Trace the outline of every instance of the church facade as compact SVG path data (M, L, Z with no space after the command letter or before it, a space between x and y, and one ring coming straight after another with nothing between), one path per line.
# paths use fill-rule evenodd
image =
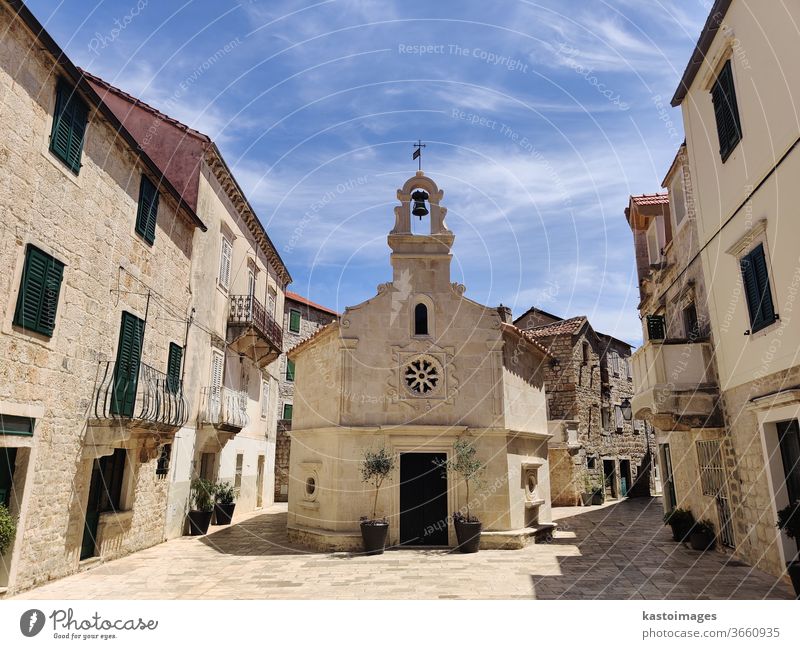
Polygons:
M548 469L548 434L544 371L551 358L532 336L514 326L507 307L486 307L466 298L464 286L451 281L450 270L454 235L445 225L446 209L440 203L444 192L420 170L398 190L395 224L388 237L393 276L371 299L345 310L340 320L329 324L288 353L296 368L288 506L289 538L321 550L357 550L361 548L359 518L372 514L372 491L360 481L359 464L366 450L389 449L396 458L395 469L378 497L378 515L389 519L389 545L455 546L453 514L465 510L467 494L460 477L437 467L451 456L456 439L469 438L484 466L480 485L470 491L469 511L483 522L481 548L518 548L552 529ZM412 202L415 214L430 214L430 234L411 233Z

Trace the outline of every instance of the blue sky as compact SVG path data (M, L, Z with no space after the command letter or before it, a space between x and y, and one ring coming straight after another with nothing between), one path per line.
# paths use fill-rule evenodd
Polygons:
M28 4L55 39L79 65L216 139L295 279L291 289L339 310L373 296L377 285L390 279L386 233L392 228L395 191L414 170L411 142L420 137L426 144L422 167L444 189L450 229L456 233L452 278L467 285L467 296L486 305L508 304L518 316L533 304L565 317L587 314L595 328L637 344L641 341L632 239L623 214L629 194L656 192L683 137L680 112L668 104L708 12L703 0L560 0L483 2L362 0L270 0L157 2L153 0L59 1L31 0Z

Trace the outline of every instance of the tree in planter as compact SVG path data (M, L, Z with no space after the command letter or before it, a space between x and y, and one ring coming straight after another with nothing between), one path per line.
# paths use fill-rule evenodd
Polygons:
M470 492L471 485L478 489L483 483L481 476L484 470L484 465L477 457L477 451L469 439L458 437L453 445L453 453L449 460L436 463L440 467L453 472L460 476L466 487L466 516L460 510L454 514L454 522L459 550L463 553L470 553L477 552L479 548L482 524L477 518L472 516L470 506L471 497Z
M384 550L388 531L388 522L385 518L377 519L377 504L380 490L385 480L394 469L396 464L395 456L387 448L383 447L375 451L369 449L365 450L360 466L361 479L363 483L371 485L375 490L371 518L362 517L360 523L365 552L369 555L382 554Z
M214 508L216 525L226 525L231 523L236 504L235 501L238 496L238 490L228 481L217 483L214 488Z
M213 513L215 493L215 485L211 481L201 478L195 478L191 484L191 509L189 513L190 535L203 535L207 533Z
M668 525L672 528L673 540L682 542L685 541L690 534L695 524L694 516L690 510L679 508L675 508L668 512L664 516L664 524Z
M800 548L800 500L798 500L777 512L778 517L777 526L789 539L794 539L798 544L798 548ZM800 599L800 549L793 560L787 562L787 568L796 594Z
M3 555L11 545L16 533L16 522L5 505L0 504L0 555Z

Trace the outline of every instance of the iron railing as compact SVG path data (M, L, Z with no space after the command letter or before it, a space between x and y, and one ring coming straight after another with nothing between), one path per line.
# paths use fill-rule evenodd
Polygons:
M251 325L278 350L282 350L282 329L261 303L252 295L231 295L230 300L230 310L228 320L229 324L242 325Z
M186 423L188 413L187 403L183 393L182 381L178 378L169 376L144 363L120 363L109 361L99 363L94 402L94 417L99 420L107 419L136 421L168 427L179 427Z
M202 389L202 408L200 414L201 423L207 423L211 425L242 429L248 425L249 419L247 412L248 396L245 391L235 391L228 388L211 386Z

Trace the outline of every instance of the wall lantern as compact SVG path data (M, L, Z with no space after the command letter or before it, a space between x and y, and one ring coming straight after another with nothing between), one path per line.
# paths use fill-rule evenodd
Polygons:
M621 401L620 407L624 421L632 421L632 407L630 402L628 398L626 398Z

